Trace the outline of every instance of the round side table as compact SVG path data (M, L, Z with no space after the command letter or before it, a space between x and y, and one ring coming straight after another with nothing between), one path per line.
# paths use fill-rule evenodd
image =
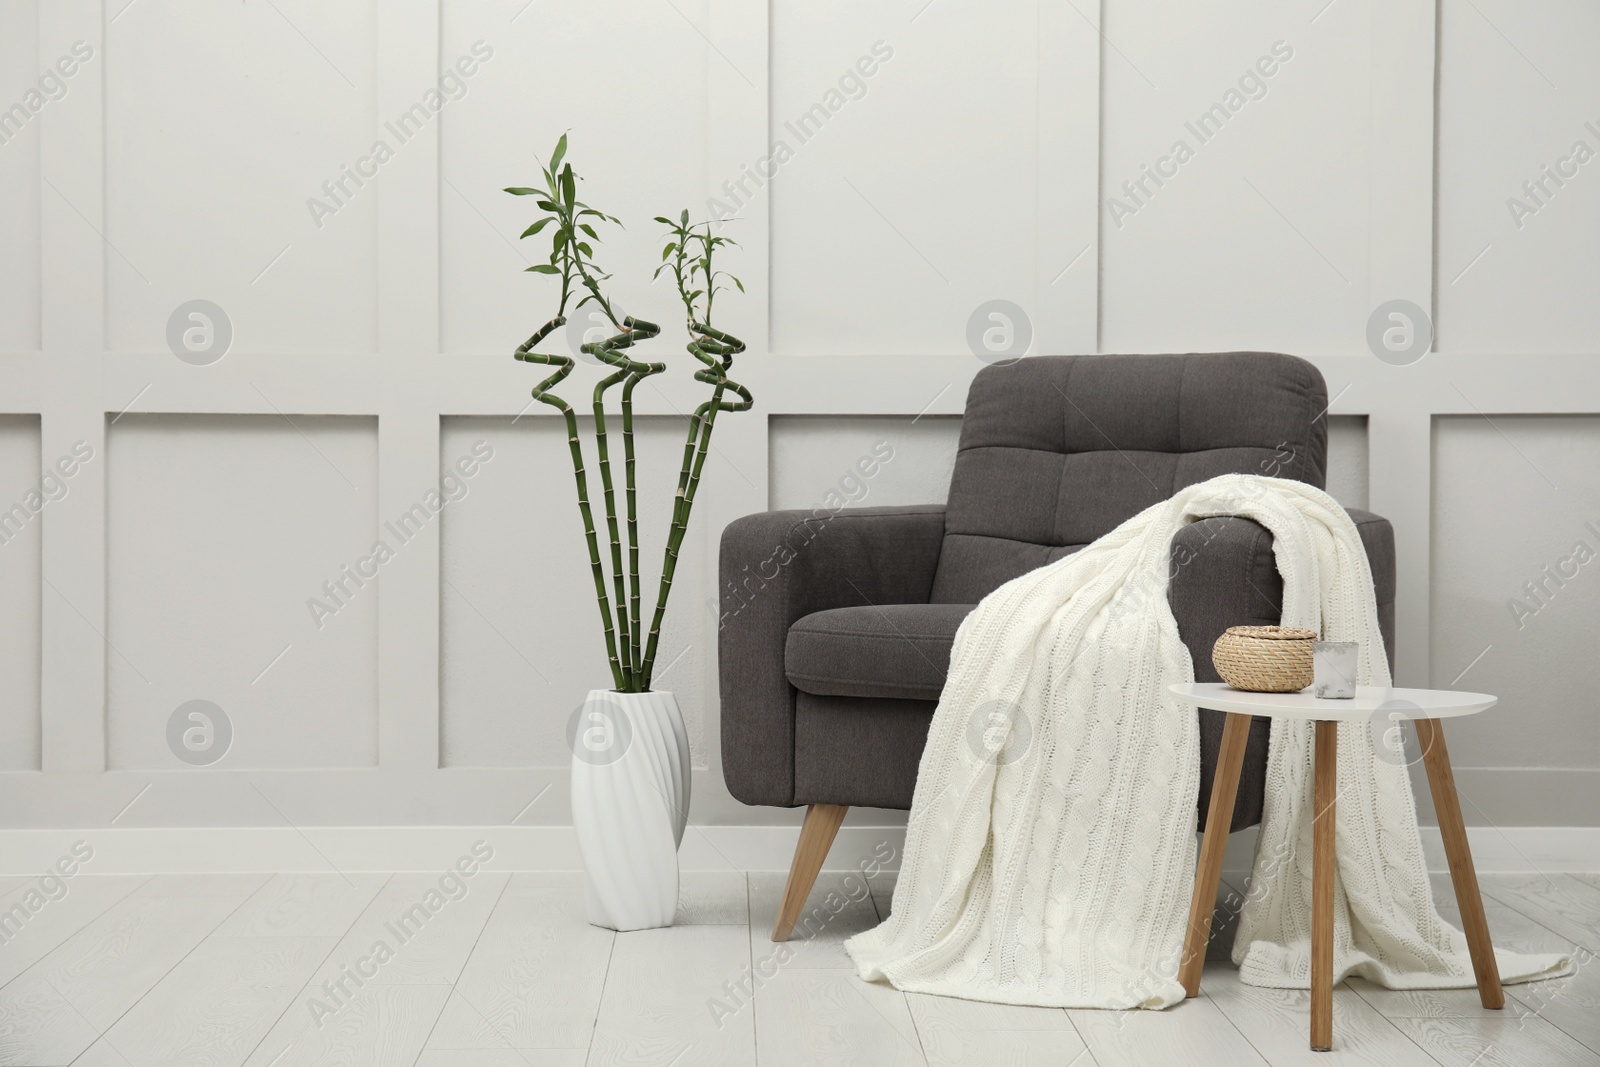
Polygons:
M1440 720L1473 714L1493 707L1498 698L1484 694L1432 690L1360 686L1354 699L1321 699L1304 692L1283 694L1245 692L1220 682L1170 685L1172 694L1194 705L1227 713L1197 872L1179 978L1190 998L1198 994L1213 909L1252 715L1315 722L1314 748L1313 907L1310 1048L1327 1052L1332 1046L1333 902L1337 757L1337 724L1388 718L1414 720L1483 1007L1503 1008L1504 998Z

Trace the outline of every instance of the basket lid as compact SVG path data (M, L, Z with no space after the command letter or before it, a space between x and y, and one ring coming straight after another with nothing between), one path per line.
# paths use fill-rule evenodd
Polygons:
M1270 640L1293 640L1298 641L1315 640L1319 637L1316 631L1303 628L1272 626L1234 626L1227 629L1226 633L1243 637Z

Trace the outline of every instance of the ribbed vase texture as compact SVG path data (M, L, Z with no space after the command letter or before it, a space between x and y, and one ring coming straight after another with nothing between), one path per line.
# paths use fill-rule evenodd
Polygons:
M622 931L671 926L674 920L678 894L678 851L686 821L690 795L688 735L676 700L670 692L624 693L602 689L589 692L572 739L572 814L586 873L587 911L591 925Z

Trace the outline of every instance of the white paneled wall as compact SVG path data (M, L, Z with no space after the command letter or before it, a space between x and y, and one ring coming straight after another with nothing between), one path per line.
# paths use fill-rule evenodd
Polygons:
M1365 102L1371 88L1372 3L1346 0L1309 22L1319 5L1254 2L1222 6L1107 3L1104 30L1116 47L1104 54L1100 345L1104 351L1206 351L1248 346L1312 355L1346 353L1361 337L1368 311L1369 125ZM1379 154L1383 167L1403 165L1405 158Z
M1347 508L1368 508L1370 499L1369 478L1369 448L1366 419L1359 416L1329 416L1327 489L1332 496Z
M1452 744L1452 759L1474 769L1464 786L1468 796L1489 767L1508 778L1501 814L1526 822L1541 809L1540 799L1554 793L1596 810L1595 768L1600 766L1600 733L1595 713L1600 682L1600 661L1585 651L1600 628L1600 417L1580 416L1445 417L1436 421L1434 436L1434 627L1431 656L1434 683L1444 687L1463 672L1482 690L1504 695L1499 712Z
M960 431L960 419L948 416L775 416L769 427L768 477L771 507L783 509L833 508L840 505L870 507L938 503L947 499Z
M773 231L771 347L784 354L961 353L973 293L1036 307L1034 260L1039 231L1035 206L1039 164L1036 54L1016 45L1037 35L1037 17L1032 4L956 0L908 24L906 4L831 2L773 4L774 57L771 106L774 163L783 157L769 190ZM949 32L955 26L982 21L982 34Z
M0 199L8 208L0 214L0 286L0 349L10 352L36 350L39 346L40 316L40 278L39 274L40 204L39 136L30 126L39 120L29 111L29 117L0 117ZM36 4L32 3L0 3L0 98L7 108L24 99L29 90L39 94L40 113L72 91L71 83L63 78L51 83L50 104L40 82Z
M235 351L265 354L371 352L377 347L378 205L376 190L346 177L377 140L387 138L401 166L405 148L424 153L430 148L402 144L380 124L376 84L377 0L327 5L306 0L224 5L159 4L126 8L110 0L105 50L105 203L107 348L134 353L162 349L170 309L201 296L227 309L236 331ZM313 196L335 211L327 215L307 207ZM329 194L322 185L342 180L347 192Z
M1395 521L1400 555L1400 679L1499 691L1505 709L1451 733L1473 821L1596 825L1592 653L1596 603L1585 567L1519 629L1506 602L1600 523L1595 233L1600 183L1578 141L1600 152L1600 76L1588 58L1600 26L1579 2L1313 0L1214 6L900 0L800 3L473 0L193 5L164 0L0 0L0 501L21 500L45 467L88 447L67 488L0 551L0 808L15 827L566 823L564 725L586 689L608 681L560 429L510 352L554 311L537 240L518 241L531 209L500 189L537 180L538 160L568 130L587 199L626 221L600 247L622 309L665 327L652 349L682 368L681 325L666 283L651 283L660 213L727 214L748 296L726 298L726 323L751 346L738 365L759 409L720 420L659 661L692 722L697 823L784 823L794 814L741 807L721 788L713 610L716 534L734 517L766 507L924 502L944 496L970 377L969 322L988 300L1018 305L1037 353L1273 349L1312 357L1330 384L1330 490ZM646 545L660 543L684 416L705 393L681 372L639 390ZM1368 316L1390 299L1409 299L1437 317L1437 351L1406 367L1380 362L1367 347ZM224 708L234 732L227 756L203 768L180 762L166 739L172 713L197 698ZM180 361L168 348L169 318L195 298L223 308L233 343L209 366ZM308 604L382 541L393 552L327 616ZM439 502L403 541L386 528L432 495ZM895 457L858 482L855 461L882 440ZM581 402L598 373L580 364L565 394ZM1540 181L1529 215L1506 204Z
M1512 3L1507 0L1485 0L1481 3L1445 3L1439 30L1446 60L1440 67L1437 276L1438 346L1443 353L1552 354L1593 355L1600 332L1600 304L1592 298L1600 268L1600 155L1600 68L1593 60L1594 45L1600 40L1600 7L1579 2Z
M441 765L448 767L565 767L571 757L564 730L590 689L610 685L590 567L576 516L571 466L549 462L566 449L565 428L558 419L524 418L512 425L502 418L449 418L441 438L447 466L489 454L442 515ZM709 696L702 668L715 641L716 616L707 601L706 536L701 524L685 540L657 658L656 686L676 692L686 713L694 766L706 767ZM643 611L653 611L687 420L661 415L635 423ZM583 433L591 432L592 420L584 419Z
M615 275L613 294L625 312L669 327L682 318L668 277L652 287L650 276L662 246L654 215L676 216L686 206L700 216L708 183L707 126L708 60L730 69L700 35L708 17L706 3L643 4L622 0L535 6L519 14L522 3L470 0L441 5L440 54L445 65L471 55L474 44L493 55L479 64L460 101L447 105L440 115L440 344L443 352L505 353L551 316L550 287L519 271L548 256L548 236L517 240L533 216L530 201L504 194L503 187L540 184L539 165L564 131L571 130L574 162L585 178L579 197L626 221L626 229L607 231L598 261Z
M46 508L59 506L70 494L70 484L56 478L48 486L41 484L39 418L25 415L0 416L0 514L0 602L7 606L0 618L0 730L0 768L8 772L40 769L40 658L42 513Z
M166 725L174 709L191 700L210 700L229 718L233 735L226 766L244 768L367 767L377 765L377 670L378 609L385 554L373 551L381 540L399 561L407 552L411 525L381 527L377 510L377 424L371 417L244 415L148 415L130 412L112 424L107 441L107 761L111 768L157 770L171 767Z

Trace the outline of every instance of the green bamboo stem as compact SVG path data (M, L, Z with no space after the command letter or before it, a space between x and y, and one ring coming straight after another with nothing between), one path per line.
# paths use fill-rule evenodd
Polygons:
M666 369L664 364L634 361L622 352L640 340L656 336L660 330L654 324L628 317L621 324L621 332L605 341L584 345L582 350L619 370L603 379L595 386L592 396L599 470L601 474L608 529L611 539L611 554L619 646L622 650L623 692L639 692L643 678L639 663L631 652L633 645L629 627L630 609L605 420L604 393L618 383L631 382ZM631 443L631 390L625 386L624 438L625 453ZM631 527L636 538L637 526L636 520ZM610 310L602 298L601 303L609 315Z
M575 364L570 357L531 351L551 332L566 324L566 316L558 314L515 351L515 358L520 361L555 366L557 371L534 386L532 398L561 410L565 421L579 504L599 607L602 617L609 663L616 688L622 689L624 682L594 523L587 490L587 482L575 412L566 401L548 391L567 377Z
M619 370L601 380L593 390L593 403L594 435L597 447L597 465L601 478L606 519L610 540L610 548L613 582L617 612L618 645L622 655L623 691L633 691L634 675L629 653L630 643L627 618L622 549L619 531L605 420L604 391L629 377L626 370Z
M628 553L628 587L629 591L628 614L631 638L629 657L635 671L640 672L642 665L641 586L639 570L640 546L637 516L636 461L633 427L632 393L635 387L646 375L633 375L624 385L621 404L624 443ZM666 364L653 364L660 367L664 370Z
M690 322L690 330L695 339L686 347L706 367L694 375L695 379L714 385L712 399L698 407L691 419L684 464L680 471L680 487L674 503L674 515L663 560L662 578L642 666L643 684L647 691L652 679L663 619L680 553L718 412L748 410L754 403L748 389L726 376L734 357L746 347L738 338L701 323ZM738 403L728 403L722 398L729 389L742 398ZM692 468L689 463L690 442L696 445Z
M628 568L628 622L630 635L629 654L636 683L642 679L641 583L639 573L640 545L637 517L636 458L634 442L632 394L638 383L652 374L662 373L667 369L664 362L636 364L645 368L642 372L631 373L623 387L621 403L624 449L627 536L629 561Z

